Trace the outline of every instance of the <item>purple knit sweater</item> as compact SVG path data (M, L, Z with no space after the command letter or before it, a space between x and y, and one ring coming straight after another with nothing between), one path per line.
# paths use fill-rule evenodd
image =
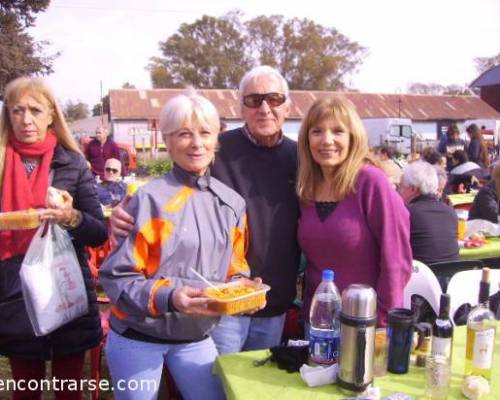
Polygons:
M400 196L391 186L383 172L377 168L367 165L361 169L355 186L356 190L339 203L330 216L322 223L318 217L313 203L302 204L298 230L299 243L307 259L305 278L304 305L305 319L308 322L310 305L315 289L320 282L323 269L330 268L335 271L335 282L341 293L351 283L361 283L369 285L377 291L377 313L379 326L385 326L387 313L392 308L402 306L404 288L411 274L412 255L409 236L409 214Z

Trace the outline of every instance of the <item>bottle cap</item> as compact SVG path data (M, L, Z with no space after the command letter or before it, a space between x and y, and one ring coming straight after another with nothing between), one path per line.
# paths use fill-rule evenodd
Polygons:
M322 273L322 279L324 280L333 281L334 279L334 271L329 269L324 269Z

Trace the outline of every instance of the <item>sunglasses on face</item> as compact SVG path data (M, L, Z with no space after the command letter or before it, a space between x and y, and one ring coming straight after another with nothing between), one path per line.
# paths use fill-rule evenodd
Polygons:
M105 170L106 172L111 173L115 173L115 174L119 172L118 169L117 169L106 167Z
M251 108L259 108L262 104L265 99L267 104L271 107L277 107L281 105L286 101L286 95L279 93L272 92L274 93L254 94L250 94L243 97L243 103L246 107Z

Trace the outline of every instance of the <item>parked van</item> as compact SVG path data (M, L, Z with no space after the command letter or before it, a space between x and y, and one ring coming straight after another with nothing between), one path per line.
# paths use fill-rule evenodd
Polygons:
M368 118L362 120L367 132L369 145L371 147L384 146L390 146L400 153L405 154L410 154L411 150L412 130L412 120L405 118Z

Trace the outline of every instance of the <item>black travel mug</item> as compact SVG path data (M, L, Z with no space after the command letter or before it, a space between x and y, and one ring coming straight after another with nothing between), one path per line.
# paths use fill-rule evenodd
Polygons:
M388 346L388 361L387 370L390 372L400 374L407 373L409 368L410 354L413 339L414 325L414 315L411 310L402 308L396 308L389 311L388 316L388 322L387 335L389 343Z

